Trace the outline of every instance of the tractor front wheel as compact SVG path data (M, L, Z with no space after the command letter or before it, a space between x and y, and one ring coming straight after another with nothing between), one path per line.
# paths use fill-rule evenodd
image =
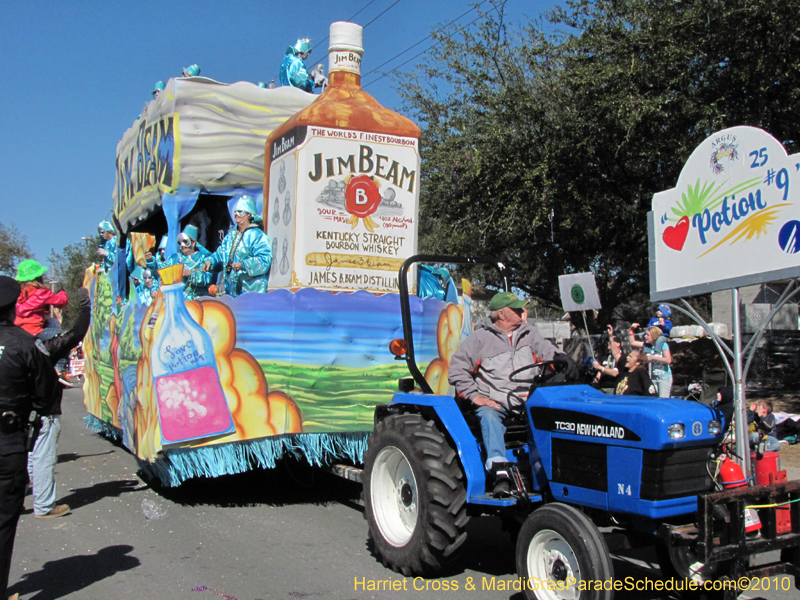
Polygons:
M568 505L554 502L536 510L527 518L520 531L516 548L517 573L523 580L526 600L611 600L614 594L613 589L604 589L604 583L613 581L613 566L604 538L592 521L580 511Z

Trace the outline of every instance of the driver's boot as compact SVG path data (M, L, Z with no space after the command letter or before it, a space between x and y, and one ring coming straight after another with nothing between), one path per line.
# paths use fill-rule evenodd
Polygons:
M512 477L510 469L512 463L504 462L496 462L491 465L490 475L493 477L493 488L492 492L494 497L501 497L510 495L512 487Z

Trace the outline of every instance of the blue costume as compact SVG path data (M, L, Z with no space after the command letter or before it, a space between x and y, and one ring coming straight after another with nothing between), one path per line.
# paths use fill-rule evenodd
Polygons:
M187 256L180 252L179 255L179 260L185 267L191 271L190 275L183 278L184 284L184 299L188 301L195 299L196 297L208 295L208 289L213 277L211 272L203 272L202 267L203 263L209 258L210 252L204 247L197 242L198 232L197 227L188 224L185 228L182 234L178 236L179 244L184 239L188 239L195 243L195 252Z
M212 270L217 271L221 268L225 276L225 293L235 297L246 292L266 292L272 257L272 249L267 235L257 226L252 223L242 232L235 228L225 236L219 248L206 259L211 265ZM235 206L235 211L256 215L255 203L253 199L244 195ZM231 266L235 263L242 263L241 271L237 271Z
M105 241L102 247L107 253L103 258L102 268L104 269L106 273L110 273L111 269L115 263L117 242L116 236L112 239Z
M159 289L159 282L148 268L143 270L141 266L137 265L131 275L135 282L134 290L140 303L148 307L152 302L154 292ZM153 286L147 287L145 280L146 278L153 279Z
M295 45L287 48L285 57L280 68L280 81L282 86L294 86L307 92L312 93L314 88L314 82L307 71L303 60L298 54L303 53L307 54L310 52L308 39L298 39Z
M153 256L150 260L145 260L145 267L153 273L154 277L157 281L160 281L160 277L158 274L158 269L163 267L163 265L159 265L159 261L157 256Z
M211 283L213 275L210 273L204 273L201 268L204 261L211 255L204 247L197 245L197 251L193 254L188 256L180 254L179 259L182 264L191 271L190 275L184 278L184 297L187 301L192 300L199 296L208 296L208 288Z
M153 293L158 290L158 285L154 282L153 287L148 287L144 284L140 284L140 285L136 287L136 292L140 302L144 305L148 306L152 303L153 299Z
M669 318L671 315L671 307L664 305L658 305L658 311L662 312L661 316L653 316L647 325L647 327L656 326L660 328L665 336L669 337L673 324Z
M108 240L105 240L99 248L106 252L101 265L106 273L110 273L111 268L114 264L116 256L117 241L116 236ZM99 223L98 230L101 234L106 232L113 233L114 229L110 222L104 220Z

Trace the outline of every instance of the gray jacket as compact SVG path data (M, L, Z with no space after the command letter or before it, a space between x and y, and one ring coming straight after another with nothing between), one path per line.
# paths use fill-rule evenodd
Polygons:
M530 383L515 383L510 381L509 377L512 372L520 368L534 363L534 353L538 360L551 360L559 350L541 336L536 328L524 322L513 334L511 339L493 323L479 328L463 342L451 360L448 375L449 382L455 386L457 392L471 400L478 395L487 397L506 407L518 402L520 393L527 393L530 387ZM537 374L537 369L530 369L519 374L516 379L530 379ZM480 368L475 370L479 360Z

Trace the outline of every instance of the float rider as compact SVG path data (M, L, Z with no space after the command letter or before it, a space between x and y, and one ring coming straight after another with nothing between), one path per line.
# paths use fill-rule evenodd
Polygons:
M520 300L512 292L499 292L493 296L489 304L491 323L469 335L452 357L448 373L449 382L455 386L457 394L471 402L479 419L486 456L485 468L493 478L493 491L496 496L506 494L511 490L510 465L506 457L504 418L514 409L523 405L528 395L530 384L511 380L511 373L540 361L553 361L557 371L563 373L569 381L578 379L578 370L573 360L541 336L536 328L526 322L526 301ZM535 373L535 367L518 375L521 380L530 380Z
M192 300L199 296L207 296L212 277L211 273L202 271L202 264L210 254L208 250L198 243L198 228L193 225L187 225L181 234L177 235L177 240L180 252L179 260L184 266L183 274L184 282L184 297L187 301Z
M182 69L182 73L181 77L185 78L190 77L194 77L199 76L200 72L200 68L197 64L193 64L189 66Z
M164 91L165 87L165 85L163 81L157 81L152 92L152 95L155 100L159 96L160 92Z
M261 227L263 222L256 209L255 201L252 197L244 195L240 197L234 206L233 214L235 226L225 237L217 250L208 256L203 264L203 272L212 272L223 271L225 282L225 293L235 297L246 292L267 292L269 272L272 260L272 249L268 238Z
M103 258L101 268L109 275L114 264L116 256L116 246L117 248L116 234L113 226L109 221L103 220L98 225L98 232L104 242L97 251Z
M298 39L294 46L289 46L286 51L285 56L280 68L280 82L282 86L293 86L309 93L312 93L315 86L319 87L322 84L316 82L313 75L306 70L304 60L311 54L310 39Z
M150 269L143 269L138 265L131 275L134 279L135 285L135 291L140 303L148 307L153 302L153 295L159 288L159 283Z

